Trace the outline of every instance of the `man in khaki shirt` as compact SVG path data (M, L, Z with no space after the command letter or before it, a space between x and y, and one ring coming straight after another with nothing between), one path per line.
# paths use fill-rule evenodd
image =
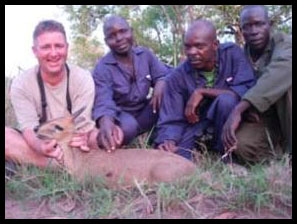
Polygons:
M246 41L245 50L246 55L253 66L255 75L257 78L257 84L248 91L243 97L241 101L233 110L225 124L222 139L227 150L235 146L234 154L239 158L247 162L257 162L277 156L283 152L287 152L291 153L292 149L292 38L280 32L276 33L272 32L267 10L264 6L251 6L245 6L240 15L242 33Z
M58 22L51 20L47 20L39 23L36 27L33 36L33 51L38 61L38 65L16 78L13 82L11 88L11 100L18 121L20 132L5 126L5 159L15 161L21 163L27 163L42 167L48 166L52 157L58 160L62 159L63 154L61 148L57 146L56 140L47 141L38 139L34 131L34 128L45 121L64 116L66 112L74 112L85 106L86 108L81 115L87 123L82 131L74 136L70 142L70 146L79 148L84 151L88 151L92 148L97 148L97 144L96 137L99 131L94 128L94 123L91 119L91 115L94 99L94 83L90 73L76 66L66 64L68 49L68 45L65 32L63 25ZM41 84L45 90L43 95L41 90ZM46 97L42 101L42 95Z

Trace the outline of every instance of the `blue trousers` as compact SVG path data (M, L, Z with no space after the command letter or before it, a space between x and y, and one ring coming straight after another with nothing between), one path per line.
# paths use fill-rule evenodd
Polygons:
M126 112L122 111L118 116L119 125L123 131L124 133L124 143L125 145L132 141L132 140L140 134L148 131L152 129L152 128L156 123L158 118L158 114L154 114L153 111L152 106L148 103L142 110L133 114Z
M216 151L222 153L223 149L222 138L221 140L223 126L232 110L239 101L239 100L236 96L229 94L222 94L218 96L213 100L209 100L205 105L201 106L200 113L200 121L195 124L190 124L186 127L180 142L178 144L178 150L176 153L188 159L192 159L192 151L195 146L195 142L198 137L203 135L206 129L212 127L214 131L214 138L212 144L212 148Z

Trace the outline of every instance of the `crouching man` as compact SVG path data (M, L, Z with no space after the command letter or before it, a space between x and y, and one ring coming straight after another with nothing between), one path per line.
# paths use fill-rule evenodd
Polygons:
M222 128L229 114L239 101L241 97L254 83L254 77L252 69L245 57L242 50L233 43L219 44L216 35L216 30L211 22L204 20L197 20L190 26L185 35L184 46L187 60L174 70L166 79L166 85L164 96L157 128L158 134L155 142L159 149L174 152L191 160L192 154L192 150L195 146L195 141L197 137L203 135L206 130L212 127L214 131L213 149L221 153L224 151L221 139L222 132Z
M5 127L5 160L12 160L21 163L31 164L42 167L48 166L53 158L60 160L64 157L61 149L57 144L55 140L47 141L38 139L33 129L40 124L49 120L60 117L65 115L65 112L75 112L85 105L87 109L80 115L80 119L86 122L83 129L71 139L70 146L79 148L78 150L88 151L92 148L97 148L96 137L99 131L94 128L94 123L91 119L91 111L93 106L95 90L93 80L90 73L77 66L66 63L68 51L68 45L64 28L62 24L56 21L48 20L39 23L36 27L33 36L33 52L39 64L14 79L11 88L11 100L18 122L20 130L16 130L9 127ZM53 161L52 165L58 164Z

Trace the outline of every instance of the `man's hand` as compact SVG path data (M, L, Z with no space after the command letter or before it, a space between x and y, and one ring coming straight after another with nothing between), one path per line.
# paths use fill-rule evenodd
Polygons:
M238 128L241 121L241 114L239 111L235 110L229 115L229 116L227 120L224 125L222 135L222 139L224 147L227 150L237 145L237 139L235 133Z
M246 111L243 115L243 119L248 122L254 123L258 123L260 121L260 117L258 112L253 108L250 108L250 109Z
M88 133L75 133L71 140L70 139L69 146L72 147L79 148L83 151L90 151L90 148L88 146Z
M224 125L222 135L222 139L224 147L227 150L231 148L232 147L236 147L237 145L237 139L235 133L239 126L241 122L242 118L242 114L250 108L251 108L251 104L247 101L246 100L242 100L233 110L229 116L227 120ZM257 120L259 118L258 115L255 119Z
M41 140L41 139L37 137L36 133L30 128L28 128L23 131L23 135L25 140L32 149L36 152L43 156L54 158L60 162L63 158L63 151L57 143L57 141L55 140Z
M39 141L36 145L35 150L39 153L47 157L55 158L56 160L61 161L63 157L63 152L59 145L57 144L56 140L39 140Z
M173 153L177 151L178 149L177 145L176 147L176 142L172 140L165 140L163 144L162 142L158 147L158 149L166 151L173 152Z
M199 105L203 99L203 95L199 88L198 89L194 91L191 96L187 103L185 111L185 115L189 123L193 124L199 121L199 118L197 113L197 109L199 106Z
M165 86L165 81L163 80L161 80L157 82L154 88L153 94L150 104L152 105L153 109L153 113L156 113L160 108L163 94Z
M124 138L124 134L121 128L117 125L115 125L113 129L113 135L116 146L116 148L118 148L122 145Z
M109 152L110 152L121 146L123 139L123 133L120 127L114 124L113 120L108 117L102 117L100 121L100 130L98 134L98 144L100 145Z

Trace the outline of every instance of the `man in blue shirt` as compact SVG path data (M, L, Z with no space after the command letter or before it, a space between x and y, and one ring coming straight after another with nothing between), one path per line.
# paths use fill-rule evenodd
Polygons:
M141 133L150 130L156 122L158 117L157 113L160 106L164 83L163 79L168 70L166 66L158 60L154 54L146 48L133 46L133 35L132 30L124 18L116 16L112 16L105 21L103 29L104 30L105 40L111 51L99 61L94 71L93 77L95 82L96 90L95 102L93 112L93 117L100 128L100 132L98 136L98 142L100 146L110 151L120 147L123 143L119 141L119 132L123 132L124 136L123 145L128 143L134 138ZM148 99L150 87L154 87L152 98Z
M185 35L184 44L187 60L175 69L166 79L166 83L160 115L157 128L158 134L155 142L159 149L174 152L191 160L192 155L191 151L195 146L195 140L197 136L203 135L204 131L210 127L214 128L214 135L213 148L221 153L224 151L221 139L222 128L228 116L243 94L253 85L255 81L252 69L240 48L233 43L219 44L216 35L216 30L211 22L204 20L197 20L190 26Z

